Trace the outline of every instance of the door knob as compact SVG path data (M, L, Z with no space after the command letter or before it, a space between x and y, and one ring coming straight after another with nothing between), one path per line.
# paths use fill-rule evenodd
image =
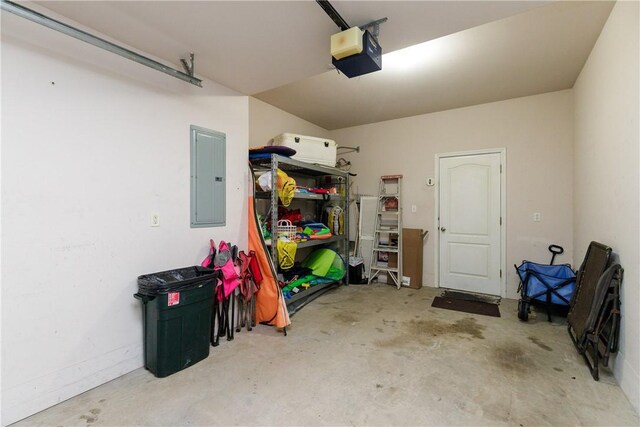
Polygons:
M446 228L444 227L442 227L440 228L441 232L445 232L446 230Z

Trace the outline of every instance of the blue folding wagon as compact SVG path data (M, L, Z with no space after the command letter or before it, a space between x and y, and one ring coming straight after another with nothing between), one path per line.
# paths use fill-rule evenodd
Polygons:
M576 275L569 264L552 265L556 255L564 253L562 246L550 245L549 250L552 254L550 265L536 263L524 260L521 265L515 267L520 280L519 291L521 296L518 305L518 318L527 322L531 305L544 305L547 311L548 318L551 322L551 312L554 307L568 309L575 290Z

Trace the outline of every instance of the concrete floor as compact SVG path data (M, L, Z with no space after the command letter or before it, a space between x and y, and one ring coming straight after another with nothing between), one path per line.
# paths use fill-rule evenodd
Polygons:
M138 370L26 419L16 425L417 425L639 425L639 418L611 376L595 382L572 344L562 323L550 323L541 315L525 324L516 319L516 300L506 300L501 303L501 319L474 315L429 307L437 289L400 290L384 285L344 287L328 293L305 307L295 315L287 337L270 327L259 326L251 332L242 331L233 342L221 341L206 360L167 378L159 379L143 369Z

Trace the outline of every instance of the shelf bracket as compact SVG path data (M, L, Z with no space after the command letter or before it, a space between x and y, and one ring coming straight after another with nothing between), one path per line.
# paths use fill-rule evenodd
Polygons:
M343 146L339 146L338 145L337 150L343 149L348 151L344 152L341 152L341 154L345 154L347 153L354 152L354 151L358 153L360 152L360 146L352 147Z
M191 77L195 76L194 75L194 54L192 51L189 55L189 61L188 63L186 59L180 59L181 62L184 68L187 75Z

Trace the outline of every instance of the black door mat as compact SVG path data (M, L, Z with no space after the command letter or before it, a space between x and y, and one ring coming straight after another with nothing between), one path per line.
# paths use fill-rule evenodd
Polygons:
M472 301L483 302L493 304L500 304L501 300L501 296L496 296L484 294L479 294L460 291L455 290L445 289L441 296L449 298L467 300Z
M464 299L458 299L447 297L440 297L436 296L431 306L433 307L457 311L494 317L501 317L498 305L490 303L477 301L472 301Z

